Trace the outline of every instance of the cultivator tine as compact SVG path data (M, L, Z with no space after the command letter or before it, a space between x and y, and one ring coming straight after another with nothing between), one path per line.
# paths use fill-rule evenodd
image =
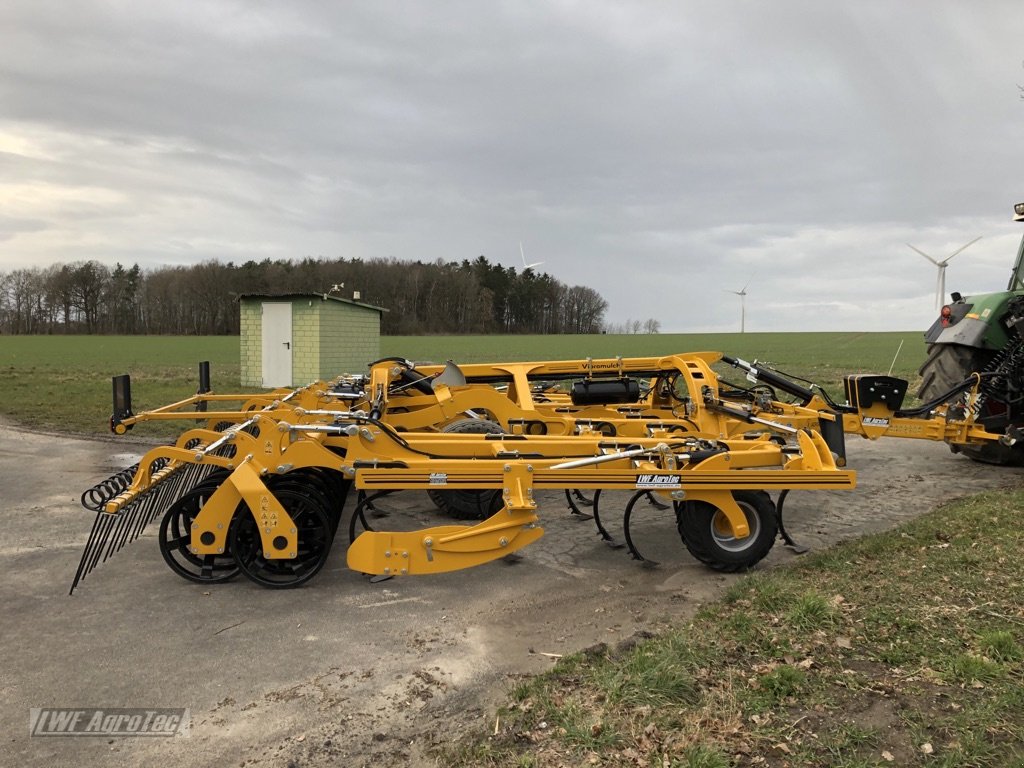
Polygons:
M586 514L578 507L581 505L592 507L594 504L593 500L588 499L577 489L566 489L564 493L571 514L578 517L583 520L592 519L593 515Z
M138 466L120 472L83 493L83 506L98 511L69 593L93 570L127 545L140 537L147 526L163 514L169 506L189 489L199 484L215 468L210 465L189 464L172 466L162 459L151 465L151 486L129 499L123 499ZM106 512L106 504L111 501L119 502L119 509L115 512Z
M783 514L784 505L790 489L786 489L781 492L776 505L776 513L779 536L783 539L785 545L797 554L804 554L811 549L806 546L798 544L791 536L785 528Z

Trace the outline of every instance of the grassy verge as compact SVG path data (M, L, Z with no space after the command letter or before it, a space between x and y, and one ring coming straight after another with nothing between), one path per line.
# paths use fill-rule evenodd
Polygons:
M62 336L5 336L0 338L0 415L15 423L31 428L82 434L110 434L108 421L111 411L111 376L127 373L132 376L133 408L138 412L181 400L196 392L198 384L198 361L211 361L213 385L219 391L237 391L240 374L238 337ZM140 426L135 434L147 437L166 437L180 434L184 427L164 422Z
M552 671L517 687L499 716L500 729L447 751L443 764L461 766L642 766L708 768L731 766L1021 766L1024 760L1024 536L1019 524L1024 492L996 492L953 504L892 532L863 539L802 560L797 566L752 574L734 585L721 603L707 606L685 627L627 649L596 649L561 660Z

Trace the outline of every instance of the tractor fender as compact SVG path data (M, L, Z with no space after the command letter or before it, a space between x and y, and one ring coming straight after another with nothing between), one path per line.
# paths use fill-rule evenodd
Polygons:
M972 317L965 317L955 324L942 328L940 332L931 342L941 344L955 344L975 348L989 348L985 341L985 336L990 332L990 323Z

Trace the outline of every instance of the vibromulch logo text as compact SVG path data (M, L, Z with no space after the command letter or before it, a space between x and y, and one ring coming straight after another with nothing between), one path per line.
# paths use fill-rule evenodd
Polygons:
M190 713L188 709L153 708L31 708L30 713L30 737L82 737L95 736L112 737L172 737L178 735L188 737L190 733Z

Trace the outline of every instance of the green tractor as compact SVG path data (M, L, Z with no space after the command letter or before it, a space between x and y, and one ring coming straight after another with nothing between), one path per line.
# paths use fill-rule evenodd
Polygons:
M919 370L923 380L917 396L924 402L940 398L973 373L981 373L980 398L974 405L977 423L989 431L1005 435L1005 440L977 445L951 445L952 450L986 463L1024 465L1024 306L1024 239L1022 239L1006 291L965 297L955 292L951 293L952 302L943 307L940 316L924 335L929 355ZM1015 205L1015 221L1024 222L1024 202Z

